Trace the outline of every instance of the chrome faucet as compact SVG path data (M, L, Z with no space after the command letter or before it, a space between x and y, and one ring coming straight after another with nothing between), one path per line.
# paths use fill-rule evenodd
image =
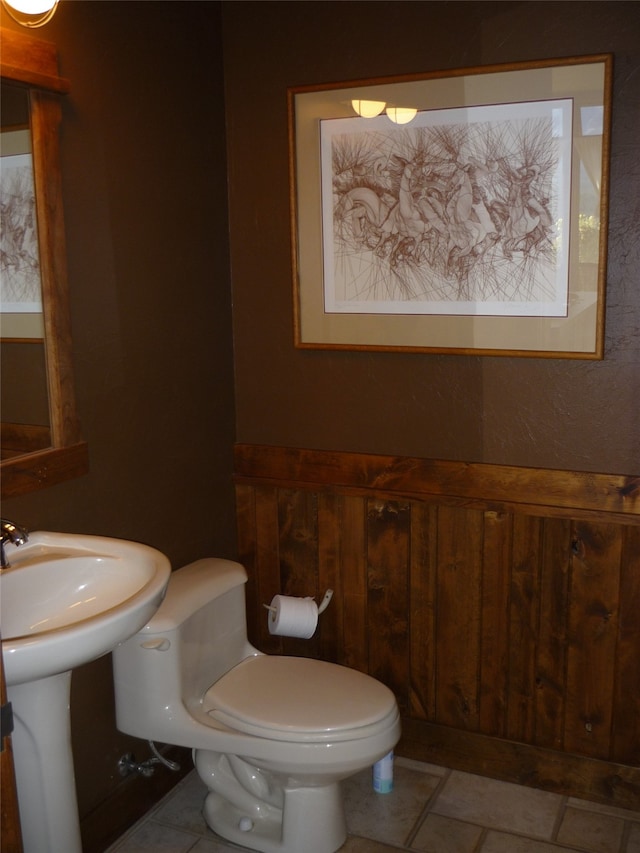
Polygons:
M28 530L6 519L0 519L1 529L1 543L0 547L1 555L1 568L8 568L10 565L5 553L5 544L10 543L17 546L24 544L28 541L29 535Z

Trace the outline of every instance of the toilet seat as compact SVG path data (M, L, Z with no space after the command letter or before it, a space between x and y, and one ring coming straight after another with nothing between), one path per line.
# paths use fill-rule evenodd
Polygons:
M314 659L281 656L259 655L244 660L229 671L205 693L202 709L212 718L238 731L269 739L311 742L332 742L369 737L397 718L397 707L394 695L389 689L373 678L356 670Z

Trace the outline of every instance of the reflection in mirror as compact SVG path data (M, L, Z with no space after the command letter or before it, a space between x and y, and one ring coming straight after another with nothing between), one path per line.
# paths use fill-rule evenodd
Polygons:
M0 98L0 360L1 373L0 377L2 424L0 447L2 460L51 446L42 307L39 250L36 219L28 92L24 88L2 82Z
M39 253L32 156L27 93L15 86L2 84L0 98L0 197L2 216L0 232L1 247L0 256L0 290L3 317L7 322L2 329L2 337L19 337L25 334L20 323L11 323L14 314L19 321L23 314L41 316L42 308ZM42 337L42 327L40 322L39 327L37 336ZM35 338L36 334L26 332L26 336Z
M3 341L1 347L1 380L2 385L1 404L2 417L1 450L3 460L37 450L41 450L51 446L46 368L43 341L28 343L16 340Z
M31 156L36 222L30 220L28 209L23 221L5 218L5 200L3 195L3 231L7 222L9 233L3 236L3 249L9 249L2 261L3 271L14 274L14 291L2 294L12 310L2 313L2 498L34 491L85 474L89 468L86 442L82 441L76 412L66 269L66 260L58 136L62 113L60 95L68 90L68 83L58 75L56 46L3 28L1 32L2 119L3 167L14 155ZM40 283L26 274L38 266ZM29 258L29 242L34 244L35 261ZM22 206L29 193L22 188Z

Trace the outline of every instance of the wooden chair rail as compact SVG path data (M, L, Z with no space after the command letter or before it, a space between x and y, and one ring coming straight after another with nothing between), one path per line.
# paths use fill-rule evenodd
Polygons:
M606 513L611 520L640 524L640 475L605 474L380 455L239 444L235 448L235 478L237 483L261 482L300 488L340 488L353 493L373 493L428 500L492 509L516 508L534 513L575 517Z

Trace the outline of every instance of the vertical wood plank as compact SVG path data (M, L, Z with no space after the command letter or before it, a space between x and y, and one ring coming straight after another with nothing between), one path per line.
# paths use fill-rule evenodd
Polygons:
M507 717L507 738L532 743L535 731L536 651L539 621L539 582L541 551L542 520L536 517L515 515L513 526L513 545L510 593L509 676L509 687Z
M318 573L319 595L323 597L325 590L333 589L333 596L329 605L319 619L319 654L322 659L335 662L341 658L344 646L343 627L343 608L344 594L341 573L340 553L342 498L334 492L319 492L318 497Z
M340 562L344 594L343 607L343 634L344 638L343 659L339 662L364 672L368 672L368 658L367 625L368 620L367 605L366 538L366 503L363 497L344 495L341 529Z
M299 489L279 489L278 494L278 526L281 593L290 596L318 596L317 540L317 497L315 493Z
M278 495L279 555L281 586L279 591L288 596L299 597L313 597L317 602L319 593L318 574L317 494L301 489L280 489ZM317 657L319 650L318 630L311 639L305 639L286 637L282 639L282 647L285 654L306 657Z
M621 564L620 611L616 661L616 678L614 700L612 759L640 768L640 527L624 527L623 532L623 544Z
M484 515L484 533L482 563L482 613L480 657L480 697L479 720L480 730L488 735L505 736L506 722L508 679L509 600L511 567L512 529L512 515L488 510Z
M622 539L620 526L581 521L575 523L573 551L570 617L570 639L567 664L567 718L565 728L565 749L584 755L606 759L610 754L614 681L614 667L619 615L619 586Z
M558 749L562 748L564 732L566 667L567 631L567 620L569 604L569 584L571 553L571 524L568 520L546 518L543 523L543 532L540 587L540 603L541 613L539 623L535 707L535 741L537 745Z
M388 686L395 693L400 709L404 711L408 708L408 683L409 641L408 632L409 590L408 586L409 562L410 504L383 500L369 500L367 517L368 543L367 555L368 563L369 672Z
M282 653L282 644L279 638L268 634L267 612L262 605L269 604L274 595L280 592L280 582L278 515L277 489L270 486L257 486L255 491L256 547L257 595L259 606L265 613L260 614L257 647L267 653Z
M438 515L438 558L436 712L438 722L477 731L479 724L480 632L483 524L483 513L476 510L442 506Z
M411 505L410 576L410 610L409 614L410 664L409 714L419 719L435 720L436 712L435 674L436 670L436 601L438 508L433 505L415 501Z
M257 540L255 502L255 490L253 486L237 485L235 490L236 501L237 536L239 561L245 567L248 577L246 588L246 600L247 630L249 641L256 646L260 641L260 621L263 617L264 610L258 598L259 582L257 563Z

